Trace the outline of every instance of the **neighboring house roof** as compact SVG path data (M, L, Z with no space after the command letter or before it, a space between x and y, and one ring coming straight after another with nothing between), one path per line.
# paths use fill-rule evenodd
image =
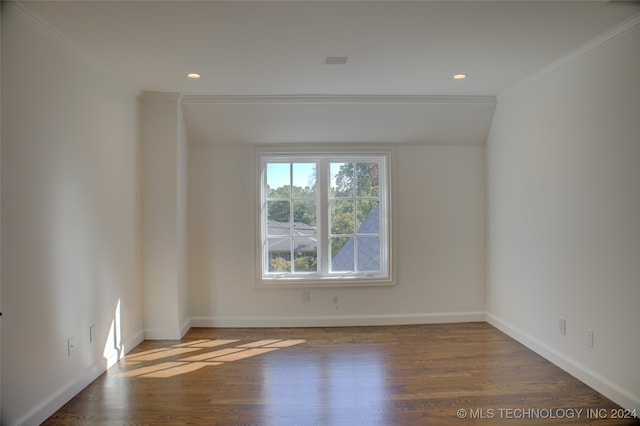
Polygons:
M289 222L280 222L273 220L269 220L267 226L268 224L268 235L275 236L279 234L289 236ZM302 222L293 222L294 232L294 236L298 236L315 235L317 228Z
M358 240L358 271L380 271L380 237L376 236L367 237L362 235ZM309 237L296 240L297 245L293 251L307 253L316 253L317 242L315 238L316 228L305 223L299 222L293 222L294 236ZM289 253L289 223L270 220L268 224L269 232L273 239L277 239L277 234L283 234L281 239L269 243L269 253ZM331 268L335 271L352 271L354 267L355 242L353 238L349 238L349 240L331 260ZM358 234L380 234L380 206L376 206L358 229Z
M289 252L290 250L288 237L289 235L289 222L280 222L273 220L268 220L268 232L270 236L271 243L269 245L269 250L271 253L276 252ZM317 241L312 238L306 238L295 241L298 243L294 249L294 251L301 251L305 253L316 253ZM293 225L294 229L293 236L306 236L313 237L316 233L316 227L300 222L294 222ZM283 238L276 241L272 240L278 238L278 234L281 234Z
M358 271L380 271L380 241L379 237L360 237L358 243L358 263L357 267ZM351 271L354 267L354 247L355 243L354 238L350 238L348 242L344 245L338 254L333 257L332 262L332 271ZM379 234L380 230L379 213L379 204L371 212L358 229L357 234Z
M360 236L358 243L358 261L357 270L362 271L380 271L380 240L378 236L364 237ZM289 223L268 220L268 229L271 241L269 245L269 253L276 253L289 252ZM310 237L296 240L295 252L315 253L317 248L317 242L315 238L316 228L301 222L294 222L294 236ZM354 237L350 239L332 259L332 271L351 271L354 267L354 248L355 244ZM379 204L371 212L358 229L357 234L380 234ZM273 234L284 234L280 240L272 241L279 237Z

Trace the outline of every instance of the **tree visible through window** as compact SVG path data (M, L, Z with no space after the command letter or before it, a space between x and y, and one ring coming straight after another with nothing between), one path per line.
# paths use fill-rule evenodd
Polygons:
M310 157L288 156L263 156L261 163L261 202L262 210L260 227L261 235L262 278L269 280L287 279L312 280L349 277L371 279L389 279L388 217L386 173L388 156L348 156L335 158L327 156Z
M379 207L380 199L379 166L378 162L330 162L330 169L331 184L330 189L331 265L331 271L345 271L376 272L380 270L380 222Z
M268 272L287 273L317 271L317 254L318 242L317 225L318 209L316 185L317 176L315 163L267 163L266 168L267 218L266 216L267 243L269 258Z

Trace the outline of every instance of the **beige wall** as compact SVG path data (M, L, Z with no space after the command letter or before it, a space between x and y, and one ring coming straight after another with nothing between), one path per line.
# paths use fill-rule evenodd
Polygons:
M189 242L191 312L194 325L235 325L239 326L380 324L472 320L483 320L485 303L484 164L484 147L397 146L392 160L393 231L396 287L311 289L310 303L302 303L301 289L256 289L255 232L255 167L254 147L229 145L214 147L190 147L190 229ZM333 303L334 296L338 296L338 305Z
M395 287L311 289L311 302L303 304L300 289L255 289L255 167L253 146L190 147L177 96L167 112L139 106L135 95L39 23L5 4L2 11L1 248L2 256L2 424L37 423L61 405L143 337L178 337L189 324L233 326L379 324L482 320L487 306L491 322L623 405L640 408L638 311L640 264L639 133L639 30L632 31L595 49L500 98L487 147L396 145L393 160L393 226ZM149 141L172 137L159 148L146 143L144 156L139 139L144 127ZM585 330L595 331L594 349L584 348ZM567 318L567 336L557 333L558 317ZM75 350L67 356L67 338L75 337ZM90 325L96 325L96 342L88 342ZM159 174L143 175L142 156L150 170ZM149 284L143 299L142 282ZM489 251L485 246L488 222Z
M2 10L2 277L2 399L2 424L37 424L103 371L108 359L114 360L142 339L140 271L139 117L136 96L97 68L79 52L69 47L14 6L5 4ZM70 357L67 353L67 338L74 336L75 347ZM95 341L90 343L88 329L95 324Z
M179 94L163 93L147 93L143 96L142 110L142 253L145 339L179 339L188 331L189 323L187 284L187 239L188 149L186 132L183 121Z
M640 349L640 164L640 27L587 52L499 99L488 142L489 270L487 307L490 321L622 405L640 410L640 371L638 360ZM590 348L585 345L586 330L594 331L594 347ZM566 318L566 335L559 334L559 317Z

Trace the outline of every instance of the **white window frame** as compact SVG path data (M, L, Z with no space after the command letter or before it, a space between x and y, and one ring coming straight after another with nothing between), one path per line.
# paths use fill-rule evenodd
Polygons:
M391 170L392 150L349 150L333 149L325 151L311 151L302 148L287 150L256 150L257 191L256 203L257 219L256 258L257 286L267 288L290 287L344 287L393 285L392 269L393 261L392 253L391 186ZM316 194L318 210L317 230L318 240L318 272L284 273L268 272L268 252L266 248L267 230L266 193L266 163L271 162L307 162L317 160L317 179L318 185ZM380 248L381 268L380 272L329 272L330 261L329 248L330 244L329 223L330 204L329 200L330 174L328 170L329 163L338 161L351 161L355 162L372 161L381 163L379 180L380 188Z

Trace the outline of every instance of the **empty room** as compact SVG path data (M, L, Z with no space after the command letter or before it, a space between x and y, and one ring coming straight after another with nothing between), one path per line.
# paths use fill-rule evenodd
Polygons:
M1 2L0 217L0 425L240 424L275 425L639 424L640 404L640 5L634 1L241 1L6 1Z

